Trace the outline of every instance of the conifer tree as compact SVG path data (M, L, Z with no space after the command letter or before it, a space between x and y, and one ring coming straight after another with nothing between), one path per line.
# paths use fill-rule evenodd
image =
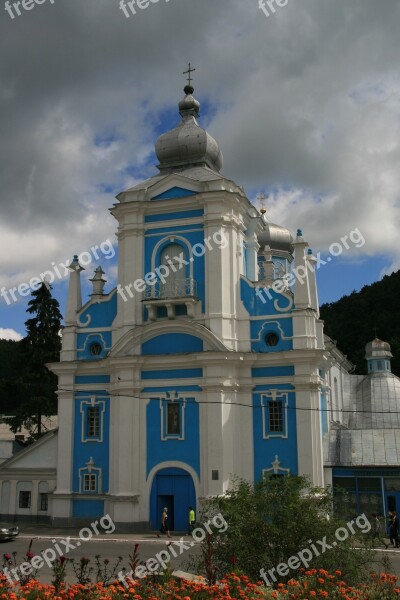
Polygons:
M23 426L28 429L32 440L39 438L42 434L42 417L56 414L56 397L57 377L46 368L46 363L58 361L61 348L61 339L60 334L62 317L59 308L59 302L51 296L51 286L45 281L37 290L32 293L32 297L28 304L27 312L33 316L25 322L27 335L21 342L21 355L22 359L21 370L21 378L25 389L26 399L16 410L15 416L5 420L11 425L11 430L15 433Z

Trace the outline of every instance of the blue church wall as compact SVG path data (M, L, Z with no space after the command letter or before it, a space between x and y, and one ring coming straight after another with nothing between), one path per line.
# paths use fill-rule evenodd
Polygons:
M97 501L89 500L78 500L74 499L73 502L72 513L73 511L73 517L77 518L94 517L100 517L104 515L104 501L96 500Z
M170 394L177 394L173 399L168 396L170 388L148 388L143 391L157 390L164 393L160 396L151 398L146 408L147 430L147 476L156 465L167 461L179 461L188 465L200 476L200 444L199 421L199 406L193 397L189 396L192 388L201 389L196 386L174 387ZM169 434L166 426L166 406L172 401L180 406L180 428L178 434Z
M290 312L293 307L293 303L291 299L275 291L271 288L266 288L258 287L254 288L249 280L242 276L241 279L241 299L246 309L250 316L279 315L285 312ZM274 305L277 304L280 309L279 311L276 310Z
M145 216L144 221L146 223L151 223L165 221L173 221L181 219L202 217L204 215L204 211L201 209L199 210L192 210L182 211L164 214L150 215Z
M77 341L77 360L101 360L107 355L111 348L112 340L112 335L111 330L105 330L111 327L117 313L117 295L114 290L109 296L108 300L98 302L94 301L87 305L79 316L79 321L82 325L80 327L86 330L80 334L78 328ZM104 327L105 331L88 332L92 328L100 329ZM100 351L93 352L94 345L100 345Z
M260 367L252 368L252 378L270 377L293 376L295 375L295 371L293 366L276 366L272 367Z
M84 307L83 311L79 315L79 321L85 329L88 328L92 328L111 327L117 313L117 297L116 290L115 290L109 294L109 298L100 302L92 301Z
M256 385L253 395L253 409L254 413L253 424L254 450L254 476L256 481L262 478L264 469L270 469L277 454L282 469L290 469L291 474L298 474L296 415L296 403L294 386L286 384ZM275 399L282 402L283 408L283 427L281 432L271 431L269 426L268 401Z
M141 376L142 380L157 379L165 380L166 379L194 378L203 377L203 369L170 369L168 370L147 370L141 372Z
M83 376L76 376L75 379L75 384L79 385L80 384L101 384L110 383L110 376L108 375L87 375Z
M91 391L77 392L75 398L74 423L73 476L73 492L94 495L108 492L109 482L109 470L110 404L108 393L103 390L95 390ZM99 431L93 434L88 428L88 410L93 407L97 407L100 413L99 422ZM93 458L93 466L91 472L96 475L96 489L84 491L83 476L89 473L88 462Z
M250 332L252 341L251 346L252 351L257 352L278 352L292 349L293 345L292 341L293 331L292 318L284 318L272 321L252 320L250 322ZM276 334L278 341L275 345L268 345L267 341L267 337L270 334Z
M87 333L77 333L77 360L100 360L106 357L106 356L111 349L112 341L112 331L103 331L105 332ZM94 345L98 345L102 348L98 354L93 354L93 349Z
M152 201L177 198L186 197L197 195L197 192L176 186L174 186L168 190L158 195L151 198Z
M162 354L191 353L203 351L203 340L192 335L177 333L171 333L167 334L163 334L155 337L142 344L141 355Z

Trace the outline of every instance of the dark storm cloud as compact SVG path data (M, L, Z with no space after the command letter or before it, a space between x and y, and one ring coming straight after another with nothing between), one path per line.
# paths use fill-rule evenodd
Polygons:
M0 259L3 283L16 282L71 254L112 235L116 224L106 213L114 198L109 192L134 184L130 167L145 177L156 171L148 164L154 145L154 130L163 111L175 108L185 81L181 73L189 60L196 64L195 83L198 100L211 102L213 116L208 129L218 140L225 156L225 173L250 190L272 188L270 207L273 218L294 228L301 220L309 224L318 244L341 235L350 220L368 236L368 252L387 252L395 263L397 256L393 249L396 238L399 151L398 136L400 82L398 67L398 30L400 15L398 0L386 0L384 4L371 0L292 0L267 19L253 0L161 0L127 19L119 8L119 0L55 0L54 6L47 2L11 20L0 2L0 129L1 209L0 236L7 251ZM315 210L316 202L323 203L325 212Z

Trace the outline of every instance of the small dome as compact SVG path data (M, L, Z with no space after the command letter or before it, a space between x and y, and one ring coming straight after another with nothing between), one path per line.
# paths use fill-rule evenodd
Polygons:
M374 339L374 340L366 344L365 349L366 354L365 357L368 361L370 359L381 358L392 358L393 356L391 352L391 348L389 343L383 341L377 338Z
M273 223L268 222L264 214L262 218L264 226L264 230L258 236L258 242L260 245L259 253L264 250L265 246L269 246L271 250L285 251L286 252L292 253L293 249L292 245L293 239L288 229Z
M162 171L171 170L188 166L200 165L207 166L218 173L221 169L223 163L222 154L215 139L199 126L196 119L199 115L200 104L193 96L193 87L185 86L185 97L179 104L179 110L182 120L178 126L170 131L163 134L157 140L155 149L157 157L160 163L158 168Z

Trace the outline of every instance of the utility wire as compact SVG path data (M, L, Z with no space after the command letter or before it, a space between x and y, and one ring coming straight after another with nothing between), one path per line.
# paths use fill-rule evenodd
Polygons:
M265 406L261 404L246 404L238 402L227 402L192 400L188 399L187 404L217 404L227 406L239 406L247 408L265 408ZM338 409L343 413L349 413L353 414L357 413L376 414L400 415L400 411L387 411L351 410ZM324 408L308 408L300 407L286 406L284 407L290 410L301 411L313 411L321 413L326 412L332 412L331 408L322 409ZM119 394L111 393L112 397L119 397L130 398L149 401L153 398L146 396L139 396L127 394ZM68 392L84 392L85 390L58 388L59 391ZM190 390L181 392L185 394L191 394ZM265 393L262 391L258 391L254 393ZM289 392L295 392L295 390L289 390ZM148 392L156 394L157 392ZM175 391L172 388L171 391Z

